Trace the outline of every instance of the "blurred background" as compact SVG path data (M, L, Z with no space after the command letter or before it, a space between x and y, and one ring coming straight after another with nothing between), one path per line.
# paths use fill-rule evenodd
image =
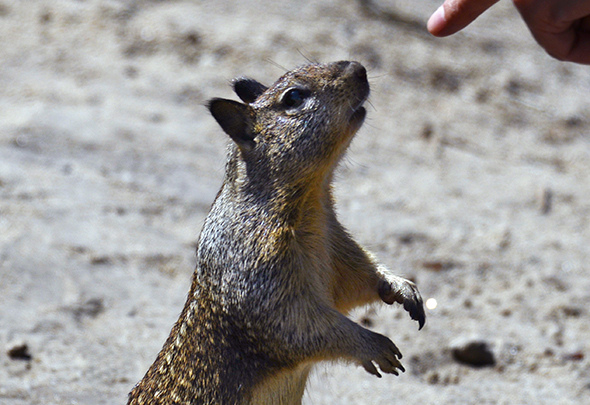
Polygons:
M221 183L228 139L203 107L210 97L235 98L228 84L233 77L247 75L269 85L287 70L310 61L358 60L367 67L372 90L367 118L342 165L335 184L340 218L355 237L395 271L416 281L428 305L426 326L421 332L399 306L379 306L354 312L353 319L390 337L404 354L405 374L378 379L353 365L323 364L316 368L304 399L304 404L583 404L590 396L590 114L590 68L554 61L537 46L509 0L499 3L464 31L448 39L431 38L424 27L439 0L242 1L0 0L0 403L8 405L51 404L124 404L129 390L142 377L163 344L184 303L194 265L195 246L202 223Z

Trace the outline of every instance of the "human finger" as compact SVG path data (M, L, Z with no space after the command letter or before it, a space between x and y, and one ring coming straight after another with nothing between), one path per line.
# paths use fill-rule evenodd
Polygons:
M549 54L559 60L590 64L590 1L576 1L572 0L560 1L514 0L514 3L535 39Z
M464 28L472 22L486 10L500 0L446 0L431 16L428 21L427 26L428 31L433 35L440 37L448 36L457 32Z

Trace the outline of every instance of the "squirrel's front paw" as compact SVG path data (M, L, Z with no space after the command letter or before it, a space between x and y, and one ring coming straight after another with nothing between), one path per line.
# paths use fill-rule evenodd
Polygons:
M378 291L380 296L383 301L389 304L393 304L395 302L402 304L405 310L409 313L411 318L419 323L419 329L421 329L425 322L425 313L422 298L415 284L408 280L398 276L390 275L386 275L380 282Z
M363 361L362 364L366 371L381 378L381 376L374 363L378 365L382 372L399 375L398 369L405 373L405 369L397 358L402 358L402 354L392 341L385 336L372 332L371 333L371 348L374 349L372 353L371 358Z

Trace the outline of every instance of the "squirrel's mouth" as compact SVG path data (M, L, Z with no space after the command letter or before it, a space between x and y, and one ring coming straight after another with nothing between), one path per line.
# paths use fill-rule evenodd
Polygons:
M356 132L362 125L366 116L366 110L363 105L367 97L365 95L360 101L357 106L353 111L349 120L349 127L352 132Z
M363 106L359 106L353 113L350 119L350 123L353 127L357 127L354 129L359 129L362 124L363 124L366 114L366 110Z

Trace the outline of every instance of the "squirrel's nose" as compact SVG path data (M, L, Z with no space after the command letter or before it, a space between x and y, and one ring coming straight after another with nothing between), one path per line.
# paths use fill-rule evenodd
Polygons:
M352 75L360 81L367 81L367 72L364 66L356 61L351 61L353 62L347 62L348 64L344 69L344 73Z

